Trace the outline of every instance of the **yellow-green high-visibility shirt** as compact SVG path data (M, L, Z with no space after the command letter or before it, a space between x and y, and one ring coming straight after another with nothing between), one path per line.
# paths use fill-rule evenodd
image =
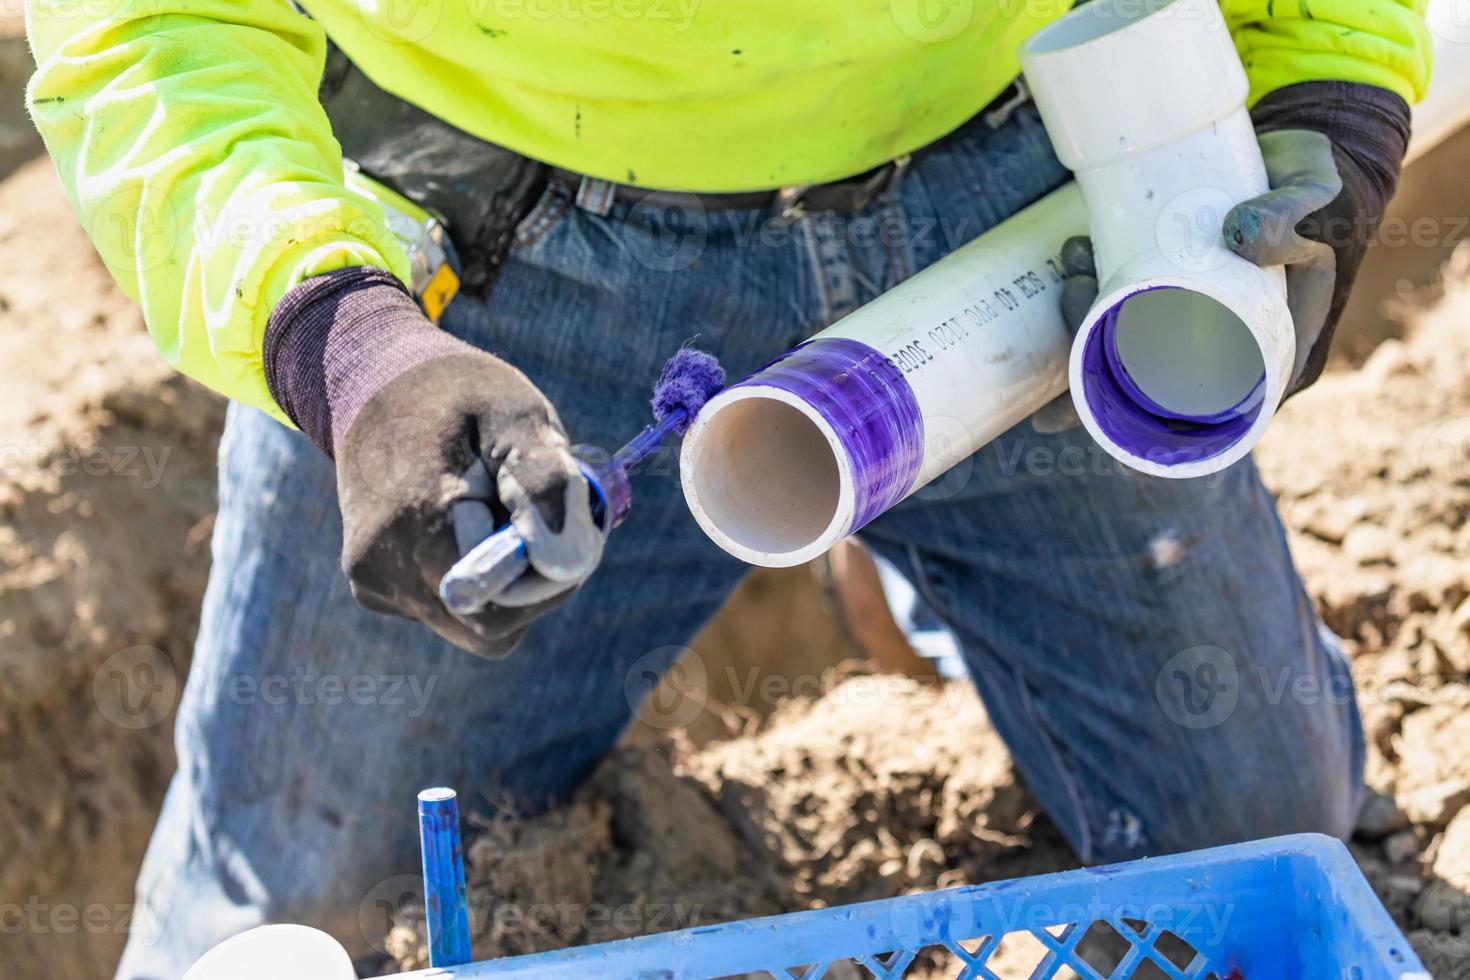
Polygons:
M269 311L284 292L305 277L349 265L376 264L405 277L405 260L375 205L345 189L340 154L316 97L328 34L376 84L476 135L561 167L618 182L667 189L735 192L826 181L859 173L941 137L984 106L1018 73L1017 45L1071 5L1065 0L300 0L310 19L280 0L30 0L27 29L39 68L28 89L29 104L73 203L122 288L141 304L151 334L172 364L224 393L281 416L264 383L260 346ZM1335 79L1373 83L1415 101L1427 86L1430 48L1420 0L1221 0L1252 85L1252 98L1298 80Z

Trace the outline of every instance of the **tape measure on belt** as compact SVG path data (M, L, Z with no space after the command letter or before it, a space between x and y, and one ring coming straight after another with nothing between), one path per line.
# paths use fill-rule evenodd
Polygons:
M429 320L437 325L444 310L460 289L461 282L453 258L453 251L444 224L430 212L363 173L352 161L344 160L345 183L350 190L379 204L383 209L389 230L404 248L410 263L410 289Z

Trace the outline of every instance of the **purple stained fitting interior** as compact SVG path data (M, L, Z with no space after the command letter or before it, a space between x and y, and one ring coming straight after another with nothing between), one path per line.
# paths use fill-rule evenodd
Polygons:
M1258 416L1264 402L1265 373L1248 395L1236 405L1223 411L1202 415L1188 415L1162 407L1142 391L1129 374L1117 349L1118 320L1123 306L1138 293L1133 293L1118 302L1101 317L1084 347L1082 371L1085 398L1098 425L1113 442L1135 456L1163 465L1177 465L1209 458L1223 453L1245 436Z
M852 532L859 529L903 499L917 478L923 457L924 427L916 397L906 378L878 349L848 338L816 338L797 346L743 382L765 385L788 391L814 407L833 428L851 463L855 494Z

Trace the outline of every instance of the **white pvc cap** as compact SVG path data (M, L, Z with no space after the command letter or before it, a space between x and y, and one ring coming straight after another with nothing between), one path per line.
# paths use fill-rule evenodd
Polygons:
M217 945L196 962L184 975L184 980L358 980L350 958L341 944L324 932L301 925L278 924L258 927L230 938Z

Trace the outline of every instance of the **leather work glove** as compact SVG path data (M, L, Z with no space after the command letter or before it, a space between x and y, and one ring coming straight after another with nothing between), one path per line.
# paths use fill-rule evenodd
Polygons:
M1288 303L1297 337L1296 361L1286 397L1307 387L1319 377L1326 362L1332 337L1364 256L1396 186L1409 137L1409 107L1399 96L1372 85L1342 82L1304 82L1269 93L1251 111L1271 190L1232 208L1223 219L1222 235L1228 248L1257 265L1286 265ZM1075 332L1098 294L1090 244L1085 238L1068 240L1061 257L1066 274L1061 301L1065 322ZM1054 401L1032 417L1037 431L1055 431L1068 420Z
M604 538L592 519L588 492L553 406L525 376L505 362L433 327L395 277L379 269L353 267L306 280L288 293L272 312L264 346L268 385L279 405L313 442L335 460L343 532L342 565L356 599L370 610L416 619L464 649L495 660L508 654L529 623L563 601L597 567ZM438 598L438 582L460 555L508 520L523 537L531 570L472 618L453 615Z

